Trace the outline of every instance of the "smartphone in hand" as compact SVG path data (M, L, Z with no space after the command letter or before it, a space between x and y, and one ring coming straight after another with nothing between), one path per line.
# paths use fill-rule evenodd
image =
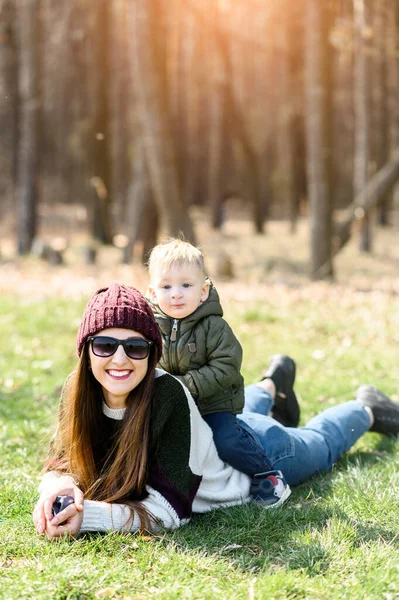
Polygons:
M53 504L52 508L52 512L53 516L57 515L60 512L66 508L71 504L74 503L74 499L72 496L68 495L65 495L61 496L57 496ZM61 526L64 523L60 523Z

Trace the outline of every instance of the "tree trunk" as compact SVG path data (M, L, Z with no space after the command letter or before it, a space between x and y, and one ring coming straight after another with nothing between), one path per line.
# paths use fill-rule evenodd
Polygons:
M170 127L165 61L157 45L160 33L156 25L159 20L156 1L139 0L129 5L129 17L132 65L135 88L136 105L141 137L144 147L144 152L156 204L163 227L168 235L177 236L181 230L189 241L195 241L194 232L190 218L183 200L182 180L180 176L176 150Z
M185 198L186 182L187 142L187 111L186 94L187 79L185 74L183 56L185 52L186 40L187 33L185 29L185 12L183 0L169 0L164 5L164 0L160 0L163 6L168 5L165 12L166 42L166 50L165 54L166 62L167 100L169 123L172 132L181 181L183 198Z
M19 132L19 138L17 162L17 239L18 253L22 255L30 252L37 228L37 211L39 176L38 172L39 162L39 110L40 106L39 87L39 31L40 27L39 0L17 0L17 19L19 68L18 87L20 101Z
M91 36L86 34L88 30L87 6L84 2L72 6L69 36L71 69L70 85L72 89L69 111L71 128L73 133L73 143L71 149L68 183L68 193L71 200L75 202L79 201L91 204L93 196L90 180L93 174L92 167L92 157L89 150L92 146L92 138L93 134L91 126L93 103L93 98L90 98L91 82L90 74L93 70L88 67L87 62L92 55L88 50L91 44Z
M205 66L203 62L204 45L208 46L208 37L200 26L192 11L185 11L184 20L184 51L182 55L184 78L180 85L185 85L186 107L186 144L185 153L187 157L185 164L185 201L188 206L194 203L196 196L200 197L200 170L205 162L201 159L201 149L198 140L202 139L204 144L205 135L200 123L201 109L201 97L204 87L202 83Z
M17 152L17 117L18 93L15 20L16 22L15 3L11 0L4 0L0 5L0 130L1 134L0 155L0 195L2 202L0 217L12 207L15 183L15 164Z
M399 7L398 2L394 3L390 0L386 0L386 11L387 16L386 21L386 85L387 93L385 99L385 107L387 120L389 147L389 155L392 157L397 148L399 139L399 105L398 101L399 95L399 66L398 57ZM395 184L392 190L392 205L399 208L399 184Z
M290 42L291 38L288 19L284 18L279 24L277 35L276 61L279 78L277 83L279 108L278 121L278 137L277 142L278 158L281 186L281 196L286 208L285 212L289 217L292 232L294 231L298 213L297 197L294 190L294 138L293 115L293 98L294 98L290 60ZM289 14L289 5L291 0L283 0L283 4L279 6L281 13L285 15Z
M311 226L311 276L314 280L333 276L331 237L332 223L332 202L330 166L331 158L331 143L330 120L331 116L330 65L328 34L328 12L324 3L319 0L307 0L306 21L305 82L306 90L307 167Z
M109 92L108 96L109 104L109 126L111 151L109 155L111 166L111 193L113 209L118 219L114 224L116 230L120 231L123 227L127 196L132 174L128 153L129 148L133 145L133 137L129 117L129 108L132 104L132 95L128 51L126 41L128 37L127 18L127 0L114 0L110 5L110 51Z
M291 130L290 135L292 147L291 151L293 154L293 180L292 187L294 196L292 210L290 217L291 225L291 233L295 232L298 217L308 195L307 182L305 116L303 108L305 104L305 87L303 83L303 69L305 50L305 25L303 17L305 4L305 0L301 0L295 4L295 9L291 14L291 21L289 30L290 40L290 83L292 91L293 115L291 121Z
M353 0L354 18L356 37L354 64L354 103L355 123L354 192L356 198L366 186L369 175L369 85L369 60L367 56L367 31L366 27L368 23L366 0ZM372 243L371 236L371 225L369 214L365 212L361 224L360 250L364 252L370 252Z
M150 250L156 245L159 229L158 213L154 200L149 177L142 143L138 141L136 149L133 173L131 184L129 188L127 202L125 220L125 230L128 240L128 242L125 253L125 262L129 263L133 258L133 249L137 242L142 241L142 251L140 260L144 263Z
M111 169L110 165L111 149L111 140L109 122L109 95L110 75L108 67L109 41L109 0L96 0L96 4L91 9L95 11L94 18L94 32L95 38L93 42L95 46L93 57L93 84L92 91L97 95L93 100L93 106L95 107L92 143L93 173L91 180L93 191L91 214L91 231L93 238L107 244L112 244L111 199L110 195L111 181Z
M209 141L208 170L208 194L207 203L210 208L211 225L215 228L220 229L223 221L223 197L224 193L222 177L223 171L223 153L225 136L227 135L226 118L226 88L227 82L223 64L221 64L218 42L216 38L219 34L218 27L218 10L216 5L212 7L213 30L208 37L208 44L212 50L207 54L208 60L209 81L208 118Z
M41 200L51 208L56 204L69 201L73 196L73 192L70 179L71 170L71 155L67 142L71 132L72 118L71 111L73 99L76 95L72 77L75 66L72 57L71 41L73 34L73 3L54 2L53 0L40 0L41 4L42 24L41 77L41 156L42 164L41 175L42 179Z
M385 98L387 98L387 81L386 77L387 69L386 52L385 54L386 44L385 40L387 33L388 26L387 19L387 11L386 0L374 0L372 17L374 38L371 66L371 137L372 165L373 173L378 170L389 161L389 137L388 120L386 108ZM387 195L378 203L377 212L377 221L380 226L388 226L388 215L392 199L391 195Z
M225 72L224 96L225 100L225 112L227 116L227 124L232 138L238 142L243 156L246 175L245 180L246 187L249 191L249 195L253 209L253 217L256 233L263 233L265 216L264 211L260 171L260 161L253 142L247 128L245 120L245 116L238 102L234 85L234 71L232 61L230 43L226 32L223 25L218 23L216 34L219 50Z
M353 199L353 166L354 144L353 135L354 126L353 85L353 23L352 4L348 2L342 2L339 17L335 21L332 39L334 50L333 73L333 107L332 116L333 120L332 127L333 132L332 147L332 174L334 183L333 194L333 208L341 209L349 205Z

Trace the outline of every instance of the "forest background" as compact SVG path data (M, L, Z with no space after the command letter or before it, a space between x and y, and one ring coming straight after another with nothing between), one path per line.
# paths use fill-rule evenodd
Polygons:
M306 218L308 231L308 271L313 279L334 276L334 257L348 241L356 221L361 251L372 252L374 223L396 226L399 128L398 0L285 0L237 2L230 0L96 0L0 0L0 186L2 239L11 234L13 246L21 256L34 251L61 263L63 251L78 232L85 234L85 262L94 261L99 242L121 247L124 262L142 258L160 235L175 235L182 230L188 239L202 242L195 225L195 210L207 218L209 229L222 230L233 209L250 216L254 233L267 235L267 223L276 218L288 221L287 234L295 232L299 218Z

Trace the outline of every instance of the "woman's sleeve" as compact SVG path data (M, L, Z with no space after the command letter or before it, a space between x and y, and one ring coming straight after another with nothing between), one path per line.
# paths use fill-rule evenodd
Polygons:
M79 532L103 532L115 530L128 531L134 532L140 528L140 519L135 511L132 518L132 510L127 504L111 503L89 500L84 500L84 516L82 526ZM148 497L140 503L147 509L154 519L150 518L153 524L153 531L160 527L171 530L176 529L187 521L180 518L172 506L165 499L160 493L147 486Z

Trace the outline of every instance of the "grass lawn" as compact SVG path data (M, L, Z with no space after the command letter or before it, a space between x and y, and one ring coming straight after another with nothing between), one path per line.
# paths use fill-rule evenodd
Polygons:
M0 599L90 599L100 598L147 599L158 598L229 599L394 599L399 597L399 474L398 443L368 432L330 473L322 474L294 489L290 501L281 510L267 511L254 505L221 510L194 519L180 530L152 537L116 534L83 536L74 541L50 543L35 533L31 519L42 464L55 421L60 386L76 361L74 349L76 331L85 302L95 287L94 282L90 292L74 299L51 293L37 285L30 292L6 291L0 295L0 507ZM392 396L399 390L397 355L399 310L397 296L384 289L361 289L342 283L286 286L276 281L252 287L231 284L219 285L226 315L244 346L244 374L247 384L256 380L271 354L281 352L293 356L298 363L297 389L302 409L301 422L324 408L350 398L360 383L373 383Z

